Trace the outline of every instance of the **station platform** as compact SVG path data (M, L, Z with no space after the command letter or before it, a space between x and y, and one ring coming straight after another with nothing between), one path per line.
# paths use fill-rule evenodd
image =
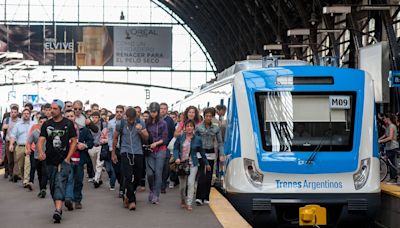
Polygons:
M376 224L382 227L400 227L400 221L399 217L400 213L400 185L390 185L383 183L381 185L381 207L377 215L375 220Z
M179 187L172 189L167 189L167 193L160 196L160 205L153 205L147 202L148 191L137 193L137 207L136 211L130 211L122 207L122 201L118 196L118 191L110 191L107 182L95 190L93 184L89 183L85 179L82 202L83 209L70 211L63 209L63 220L57 227L81 228L92 227L98 228L121 227L171 227L178 228L211 227L215 228L226 227L251 227L235 210L225 198L216 190L212 189L210 201L210 205L197 206L193 205L193 211L190 212L180 207ZM4 169L0 169L0 228L29 227L54 227L52 216L54 209L49 190L47 192L46 198L42 199L37 197L38 189L37 183L34 184L34 189L32 192L23 188L21 182L13 183L3 178Z

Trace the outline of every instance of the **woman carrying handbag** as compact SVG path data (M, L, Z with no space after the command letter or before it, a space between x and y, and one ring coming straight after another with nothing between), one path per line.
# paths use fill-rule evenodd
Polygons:
M206 156L202 147L202 142L200 137L194 135L195 123L193 120L187 120L184 125L185 127L185 132L181 135L178 136L175 142L173 153L174 158L177 165L177 172L179 179L180 183L181 207L191 211L193 202L195 181L198 169L199 163L196 153L200 152L201 156L205 161L207 170L209 171L212 169L208 163ZM187 198L185 193L187 187Z

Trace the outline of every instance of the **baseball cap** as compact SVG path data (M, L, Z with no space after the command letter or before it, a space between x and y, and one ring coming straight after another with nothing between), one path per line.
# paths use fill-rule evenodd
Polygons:
M59 106L60 110L63 110L64 108L64 102L58 99L54 99L52 103L55 104L57 104Z

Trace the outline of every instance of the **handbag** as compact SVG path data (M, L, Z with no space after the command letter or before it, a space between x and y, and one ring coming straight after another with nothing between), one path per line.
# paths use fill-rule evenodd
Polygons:
M169 167L170 171L176 172L177 166L175 162L175 159L172 155L169 160Z
M176 171L178 176L186 176L190 175L190 167L189 160L187 160L182 162L178 165L177 166L177 171Z
M111 155L110 153L108 144L102 144L101 146L100 157L100 161L110 161L111 159Z

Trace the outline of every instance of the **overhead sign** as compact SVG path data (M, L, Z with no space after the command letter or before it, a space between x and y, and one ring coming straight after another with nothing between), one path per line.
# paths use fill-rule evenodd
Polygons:
M130 66L159 67L172 67L172 27L114 27L114 65Z
M390 71L388 81L389 79L389 86L392 87L400 87L400 71Z
M47 25L43 26L35 25L28 26L6 25L0 25L0 31L4 31L8 35L0 36L0 51L6 51L23 53L24 58L39 61L40 65L85 66L115 66L138 67L172 67L172 27L110 26L59 26Z

